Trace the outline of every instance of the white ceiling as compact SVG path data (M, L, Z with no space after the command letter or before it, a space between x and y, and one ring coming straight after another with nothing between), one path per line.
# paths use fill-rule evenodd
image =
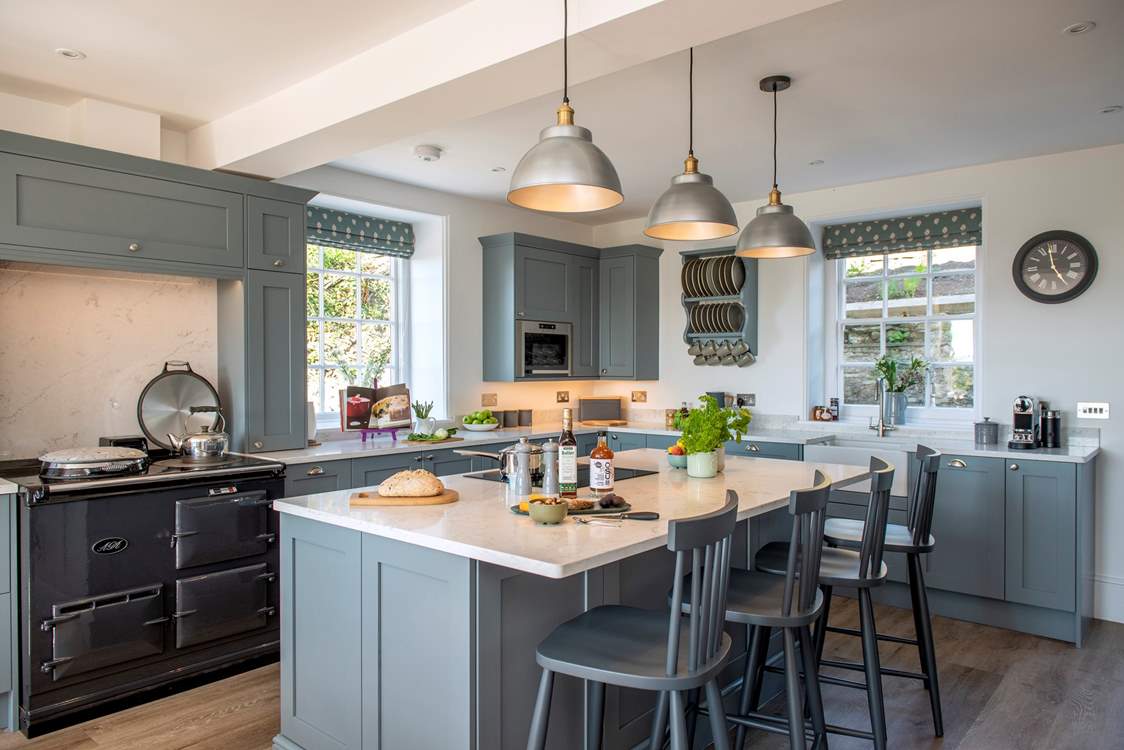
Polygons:
M67 103L87 95L160 113L173 125L188 127L209 121L263 98L468 2L459 0L145 0L0 0L0 88L16 94ZM75 48L88 54L85 60L71 61L53 53L57 47Z
M1100 114L1102 107L1124 104L1124 1L1110 0L848 0L711 43L695 50L695 148L703 169L733 201L765 199L770 182L771 99L756 88L760 77L778 72L793 76L794 87L780 96L780 184L783 191L796 192L971 164L1124 142L1124 114ZM595 142L609 154L621 177L626 199L617 209L570 217L593 225L643 215L681 167L686 150L686 51L572 88L577 123L592 128ZM503 202L512 169L543 127L552 124L558 93L332 162L336 166L437 189ZM412 155L414 145L431 142L447 150L440 162L423 163ZM1065 25L1095 19L1098 28L1079 37L1062 34Z

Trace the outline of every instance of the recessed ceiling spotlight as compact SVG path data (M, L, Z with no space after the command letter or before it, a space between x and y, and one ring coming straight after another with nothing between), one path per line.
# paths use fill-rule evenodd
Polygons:
M500 166L496 166L491 168L491 172L496 173L502 173L506 172L506 167Z
M440 147L433 145L417 145L414 150L414 155L421 160L427 162L437 161L441 158L443 151Z
M1092 21L1083 21L1068 25L1063 29L1063 33L1070 35L1077 35L1086 33L1093 30L1096 26L1096 22Z
M55 53L69 60L81 60L87 57L85 53L79 50L70 48L61 47L54 50Z
M1106 107L1101 110L1101 113L1106 114L1118 113L1119 112L1124 111L1124 106L1120 105L1112 105Z
M824 164L824 160L820 159L816 159L809 162L809 166L819 166Z

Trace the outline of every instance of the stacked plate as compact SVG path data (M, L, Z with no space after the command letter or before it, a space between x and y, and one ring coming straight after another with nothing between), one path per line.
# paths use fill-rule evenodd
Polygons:
M716 334L740 333L745 319L744 308L738 303L699 303L690 307L690 333Z
M685 296L692 298L704 297L731 296L739 294L745 280L745 269L741 258L733 255L690 259L684 264L681 273L681 281Z

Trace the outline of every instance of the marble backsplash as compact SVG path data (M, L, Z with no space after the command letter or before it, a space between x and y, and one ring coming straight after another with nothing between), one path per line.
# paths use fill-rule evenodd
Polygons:
M214 384L217 370L216 281L211 279L96 270L0 261L0 460L35 457L51 449L96 444L99 436L140 433L136 417L137 400L144 386L160 372L166 360L184 360Z

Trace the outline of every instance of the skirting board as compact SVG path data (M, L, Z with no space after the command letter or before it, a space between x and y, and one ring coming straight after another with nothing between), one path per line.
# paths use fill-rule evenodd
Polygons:
M1093 576L1094 584L1094 617L1098 619L1124 623L1124 578L1115 576L1101 575Z

